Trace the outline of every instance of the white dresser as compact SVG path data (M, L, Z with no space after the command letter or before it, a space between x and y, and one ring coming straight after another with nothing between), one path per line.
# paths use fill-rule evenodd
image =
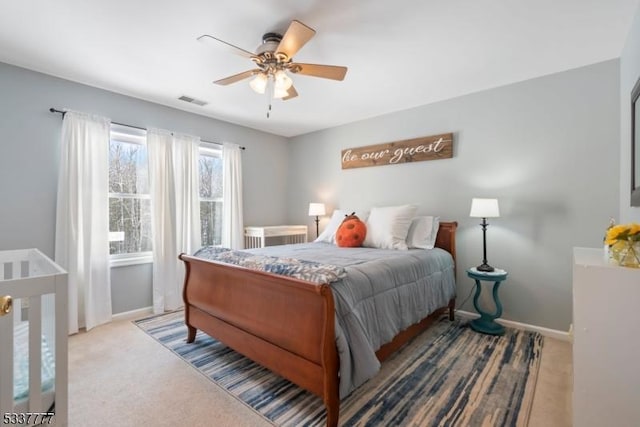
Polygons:
M573 423L575 427L594 426L640 426L640 269L621 267L605 263L603 249L574 248L573 283Z
M244 228L245 246L247 249L264 247L273 244L282 244L307 243L307 238L308 230L306 225L282 225L278 226L252 226Z

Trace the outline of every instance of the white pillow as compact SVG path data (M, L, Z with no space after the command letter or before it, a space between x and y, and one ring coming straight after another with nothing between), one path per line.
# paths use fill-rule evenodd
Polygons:
M434 247L436 238L439 227L439 222L440 218L436 216L420 216L413 218L406 239L407 246L410 248L433 249Z
M406 250L407 246L406 239L411 222L417 209L416 205L401 205L403 206L380 207L373 207L366 223L367 233L363 246L385 249L395 249Z
M338 229L344 220L344 215L348 215L354 211L349 212L339 209L335 209L332 216L329 222L322 232L314 242L319 242L336 243L336 233Z

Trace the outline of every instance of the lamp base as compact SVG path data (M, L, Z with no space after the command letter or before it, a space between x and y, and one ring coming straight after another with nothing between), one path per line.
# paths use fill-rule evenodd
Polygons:
M477 270L483 272L492 272L495 270L494 267L491 266L486 263L484 263L476 267Z

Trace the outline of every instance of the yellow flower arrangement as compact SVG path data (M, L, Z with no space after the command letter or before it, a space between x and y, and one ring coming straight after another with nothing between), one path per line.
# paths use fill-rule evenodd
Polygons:
M611 224L607 230L605 238L605 244L609 246L612 259L619 265L629 267L640 268L640 224L635 223L615 225Z
M610 227L607 231L605 239L605 244L610 246L620 241L640 242L640 224L636 223L631 223L629 224L621 224Z

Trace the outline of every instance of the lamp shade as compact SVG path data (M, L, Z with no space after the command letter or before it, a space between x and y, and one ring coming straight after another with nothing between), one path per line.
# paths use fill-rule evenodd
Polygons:
M308 215L311 216L321 216L325 215L325 205L322 203L311 203L309 204L309 208Z
M500 216L499 212L498 199L474 198L473 197L471 206L470 217L486 218L497 217Z

